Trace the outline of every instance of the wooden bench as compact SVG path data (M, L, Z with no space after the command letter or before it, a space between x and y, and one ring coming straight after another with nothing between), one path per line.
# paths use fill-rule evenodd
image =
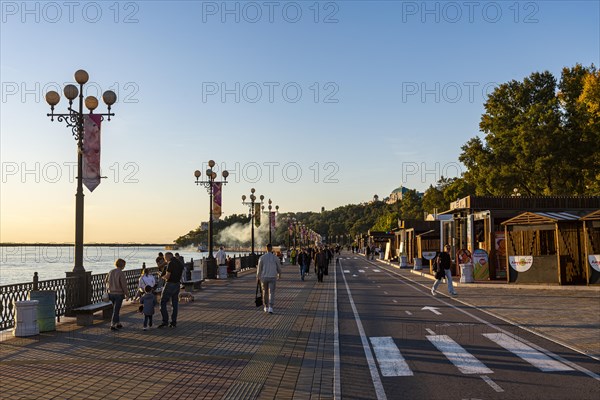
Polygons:
M93 324L93 314L101 310L103 319L111 319L113 310L113 302L100 302L98 303L91 304L73 309L74 314L75 313L77 320L76 322L78 326L88 326Z
M182 282L183 286L184 286L185 290L189 292L199 290L201 289L201 285L204 280L205 279L199 279L195 280L190 280Z

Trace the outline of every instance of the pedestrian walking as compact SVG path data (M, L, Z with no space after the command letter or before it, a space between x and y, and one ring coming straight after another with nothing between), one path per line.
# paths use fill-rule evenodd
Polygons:
M318 282L323 282L323 276L326 268L328 264L327 253L325 249L320 248L316 254L315 257L315 267L317 270L317 274Z
M120 258L115 261L115 268L108 273L105 279L105 284L109 296L109 300L113 303L113 311L110 329L114 331L124 328L120 322L120 310L124 300L129 298L127 284L125 275L123 271L127 262Z
M160 303L160 307L162 318L162 323L157 327L162 328L168 326L173 328L177 326L178 306L179 300L180 284L183 272L183 266L178 259L177 260L171 252L167 252L165 255L165 260L167 264L164 275L162 277L165 282ZM169 324L169 315L167 309L167 303L171 300L172 310L171 321Z
M274 300L276 284L276 280L280 278L281 272L281 265L277 256L272 253L272 246L269 242L266 247L268 252L259 258L257 270L257 281L260 282L263 298L264 312L273 313Z
M157 304L156 298L153 292L153 286L147 285L144 290L145 290L145 294L140 298L140 302L142 310L144 316L143 329L144 331L148 329L148 327L152 327L153 323L153 316L155 312L155 308Z
M435 281L431 290L432 295L435 296L437 288L445 277L447 281L448 289L449 294L454 295L458 295L454 290L453 286L451 268L450 246L446 244L443 251L438 254L434 260L433 265L435 269L435 275L436 281Z
M308 271L310 258L305 248L303 249L302 249L298 256L298 261L301 280L304 281L306 272Z

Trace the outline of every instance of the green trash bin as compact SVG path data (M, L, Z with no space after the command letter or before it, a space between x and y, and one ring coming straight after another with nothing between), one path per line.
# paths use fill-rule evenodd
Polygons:
M56 302L56 291L29 291L29 300L38 300L37 315L37 319L40 332L55 331L56 327L55 308Z

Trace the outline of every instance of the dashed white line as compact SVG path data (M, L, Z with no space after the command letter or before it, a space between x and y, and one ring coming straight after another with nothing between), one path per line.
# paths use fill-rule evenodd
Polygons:
M504 391L499 385L495 383L492 379L485 375L481 375L483 376L480 376L489 386L497 392L499 393Z

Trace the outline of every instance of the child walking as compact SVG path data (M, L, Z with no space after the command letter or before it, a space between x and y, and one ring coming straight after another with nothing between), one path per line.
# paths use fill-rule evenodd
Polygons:
M148 327L152 327L153 314L154 314L157 303L155 296L153 292L153 287L148 284L145 288L145 293L140 299L141 306L144 317L143 330L146 331Z

